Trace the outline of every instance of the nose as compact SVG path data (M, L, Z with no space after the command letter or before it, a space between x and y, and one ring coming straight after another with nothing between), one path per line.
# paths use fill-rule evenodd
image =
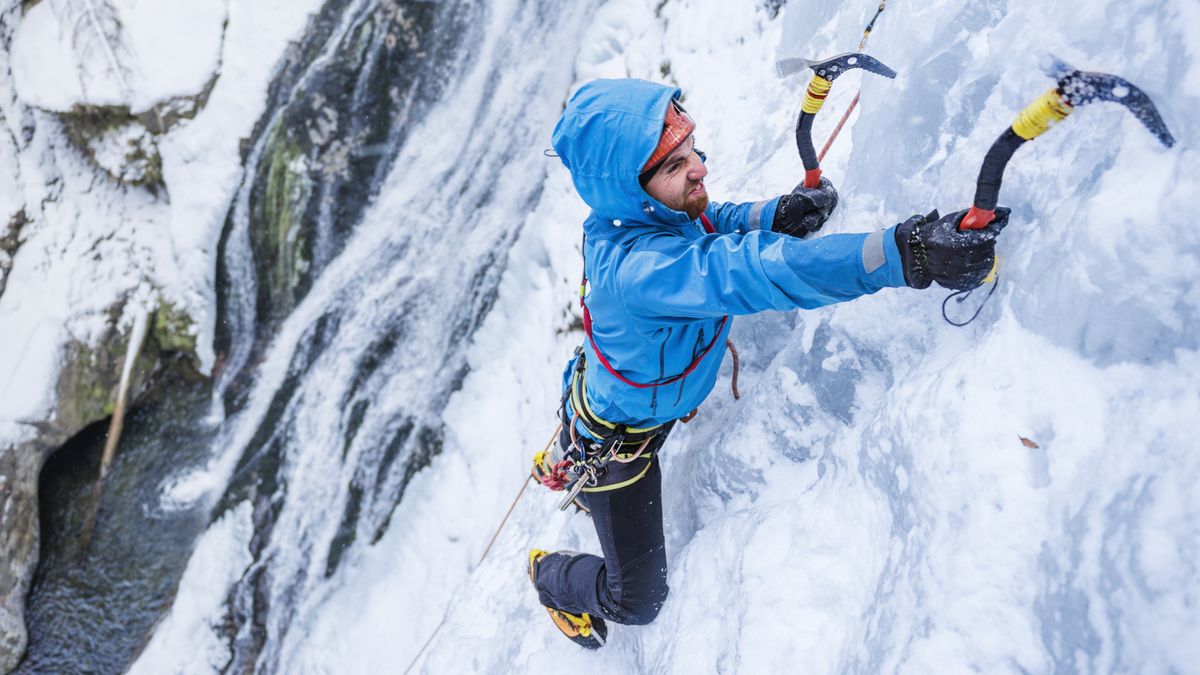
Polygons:
M689 160L688 172L687 176L690 181L698 181L704 178L708 172L707 167L698 154L693 153Z

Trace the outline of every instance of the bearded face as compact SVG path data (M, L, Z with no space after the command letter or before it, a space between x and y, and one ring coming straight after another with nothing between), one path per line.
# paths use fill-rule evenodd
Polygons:
M646 192L669 208L686 213L692 219L698 218L704 211L708 204L708 197L703 180L707 173L707 169L694 149L694 136L690 136L664 159L645 186Z

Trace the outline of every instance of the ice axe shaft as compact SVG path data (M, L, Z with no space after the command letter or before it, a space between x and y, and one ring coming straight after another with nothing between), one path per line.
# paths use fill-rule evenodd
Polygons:
M973 204L959 226L964 229L981 229L993 220L1005 168L1015 152L1025 143L1043 134L1051 127L1067 117L1076 107L1096 101L1107 101L1120 103L1139 119L1164 146L1173 147L1174 140L1153 103L1145 93L1125 80L1110 74L1079 71L1052 57L1046 68L1046 73L1057 79L1057 84L1023 109L1009 128L1004 131L987 152L978 175L976 192Z
M812 141L812 124L816 114L821 108L834 80L848 70L861 69L889 78L894 78L897 73L874 58L860 52L850 52L819 61L794 58L785 59L777 62L777 73L783 77L807 68L812 69L814 73L808 84L796 125L796 142L805 170L804 187L814 188L818 186L821 174L818 157Z

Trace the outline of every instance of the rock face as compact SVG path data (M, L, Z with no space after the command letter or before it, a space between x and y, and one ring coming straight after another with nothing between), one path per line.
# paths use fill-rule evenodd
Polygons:
M157 2L170 17L200 17L211 30L179 30L201 41L165 45L194 56L185 64L151 60L137 64L140 78L104 83L104 78L120 72L123 62L97 61L77 38L61 37L56 16L46 4L0 0L0 201L0 674L16 667L28 642L23 606L39 556L38 481L44 462L54 451L87 426L111 416L129 338L130 312L137 306L155 310L150 333L133 367L129 405L146 393L151 382L178 354L195 353L196 339L188 313L166 298L154 257L170 197L165 192L158 143L164 134L195 116L206 105L217 78L225 12L224 2L193 3L182 15L175 6ZM130 44L164 45L158 34L167 30L146 12L134 13L137 3L103 3L124 11L108 35ZM177 80L163 65L188 68L187 81ZM45 77L47 68L66 67L73 77ZM155 54L117 49L118 60ZM88 64L106 63L95 77L87 77ZM73 52L77 62L57 57ZM27 84L23 95L18 91L21 78Z
M24 620L24 600L37 559L38 540L37 495L38 476L43 460L68 437L65 433L46 430L38 439L0 450L0 558L3 562L0 566L0 670L6 672L15 667L25 648L27 636Z
M111 416L129 336L114 326L120 307L113 307L114 322L95 348L82 343L70 343L61 356L63 366L58 383L58 402L50 421L31 424L35 431L29 440L0 449L0 561L0 664L0 671L6 672L16 666L25 648L24 602L38 558L39 534L37 480L45 460L71 437L87 426ZM158 310L152 329L134 365L130 393L131 403L144 394L155 377L176 354L175 350L187 346L186 323L175 310L168 307Z
M27 220L23 209L11 216L5 228L0 231L0 295L3 294L8 274L11 270L13 256L19 246L21 229Z

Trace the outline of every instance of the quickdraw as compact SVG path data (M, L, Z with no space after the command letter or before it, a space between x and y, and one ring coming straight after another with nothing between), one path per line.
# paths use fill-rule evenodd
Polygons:
M583 490L591 492L615 490L640 480L650 469L651 444L668 434L673 422L644 428L635 428L609 422L595 415L590 408L585 395L586 360L581 348L576 349L576 363L569 386L562 399L559 414L561 422L559 447L565 446L565 456L559 457L548 447L534 457L533 476L543 485L554 491L569 491L560 504L560 510L564 510L573 503L582 510L587 511L586 507L576 499ZM599 481L607 474L610 462L629 464L640 458L648 460L642 470L630 477L602 486ZM587 430L588 435L600 440L582 439L579 435L579 425ZM621 452L622 448L637 448L632 452Z
M660 437L669 431L669 425L660 426L657 432L647 436L639 445L635 453L618 454L618 449L626 443L625 426L618 425L616 432L605 438L597 451L591 453L586 445L579 442L575 425L570 426L571 445L573 457L567 461L571 462L570 473L574 475L574 482L569 486L567 494L560 503L559 510L566 510L585 489L591 492L616 490L638 481L649 471L652 458L648 455L645 467L639 472L625 480L599 487L600 479L607 473L609 463L614 461L623 464L631 463L643 456L651 442Z
M535 455L534 460L533 477L552 491L569 491L560 504L559 509L564 510L573 503L581 510L587 512L587 508L576 499L581 491L606 491L619 489L640 480L649 470L651 456L646 454L651 442L661 434L649 435L641 442L634 453L619 453L618 449L626 442L624 434L619 432L612 435L603 442L598 450L591 451L580 441L572 425L571 440L571 452L561 460L557 460L548 448ZM606 473L610 462L627 464L644 456L648 461L642 470L626 480L599 487L599 481Z
M568 472L572 467L572 460L564 459L553 464L548 450L544 450L534 456L534 476L544 486L554 491L564 490L570 479Z

